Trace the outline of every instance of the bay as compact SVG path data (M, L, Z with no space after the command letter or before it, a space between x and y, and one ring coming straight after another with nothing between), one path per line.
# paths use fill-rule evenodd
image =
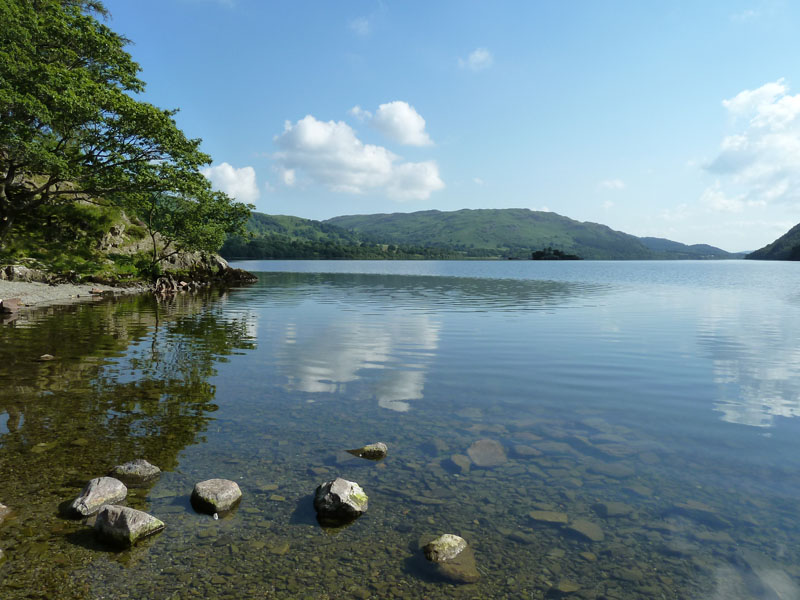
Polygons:
M0 329L0 501L16 511L0 528L2 597L229 598L258 597L295 598L541 598L573 593L585 598L800 598L797 499L800 495L800 289L796 263L725 262L450 262L270 261L233 264L259 274L256 285L164 299L146 296L46 308ZM57 505L75 497L87 480L133 458L146 458L165 471L152 487L131 492L127 503L165 520L166 531L128 551L113 551L96 542L87 526L60 518ZM310 498L318 484L337 475L359 482L369 497L369 512L345 530L323 530L315 520ZM420 540L445 533L461 535L473 546L481 580L460 587L437 579L420 556ZM245 494L239 509L219 521L193 513L188 500L194 482L214 477L234 479ZM379 441L387 443L390 455L381 462L359 460L341 451ZM494 452L489 462L468 458L488 446Z

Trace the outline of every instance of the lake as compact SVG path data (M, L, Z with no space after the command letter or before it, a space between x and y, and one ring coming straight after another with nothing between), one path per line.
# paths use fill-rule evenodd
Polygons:
M800 589L800 283L797 263L737 262L388 262L258 261L233 264L259 274L257 283L242 288L166 298L139 296L47 307L0 327L0 501L15 510L0 528L0 597L5 598L372 598L799 599ZM96 542L90 527L59 517L59 505L76 497L86 481L134 458L145 458L165 471L149 488L131 489L126 503L163 519L167 529L129 550L117 551ZM359 482L369 497L369 511L347 528L324 529L316 521L311 501L316 486L337 476ZM475 551L480 581L458 586L438 579L421 556L420 544L443 532L463 536ZM195 482L216 477L236 480L245 495L237 510L218 520L193 512L188 500ZM379 440L389 445L388 458L374 463L343 452ZM480 448L495 448L493 466L481 466Z

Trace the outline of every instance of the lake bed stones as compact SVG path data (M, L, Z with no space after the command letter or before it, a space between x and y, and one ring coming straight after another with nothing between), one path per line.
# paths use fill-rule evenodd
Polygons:
M104 504L115 504L123 501L127 495L127 488L122 482L115 478L109 477L99 477L89 481L80 494L69 506L69 513L74 518L80 518L90 516L98 512Z
M360 448L347 450L348 453L358 457L370 460L381 460L387 456L388 448L386 444L382 442L375 443L366 445Z
M493 439L482 439L473 443L467 450L467 454L471 460L476 466L486 468L494 467L503 464L508 460L503 445Z
M12 511L10 508L0 503L0 525L2 525L3 521L9 516Z
M474 553L465 540L459 536L452 534L444 534L423 546L423 553L437 575L453 583L473 583L478 581L480 577L476 564Z
M236 482L224 479L210 479L195 484L190 500L195 511L202 513L223 515L233 510L240 503L242 492Z
M119 505L103 505L98 514L94 526L95 533L100 539L108 543L124 546L130 546L142 539L159 532L165 528L165 524L157 518L142 511Z
M156 480L161 474L161 470L156 466L143 459L137 459L123 464L115 466L111 469L110 476L120 480L129 487L139 487L144 486Z
M316 489L313 503L317 514L318 521L324 526L338 526L350 523L362 515L368 509L368 497L358 483L349 481L342 478L336 478L335 480L323 483Z

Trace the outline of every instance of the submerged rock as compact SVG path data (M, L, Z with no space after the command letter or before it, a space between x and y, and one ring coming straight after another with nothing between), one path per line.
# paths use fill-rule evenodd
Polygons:
M633 512L633 507L624 503L615 501L608 502L599 502L592 505L592 509L600 516L604 518L617 517L629 515Z
M118 479L127 485L133 487L146 485L159 477L162 471L156 466L143 459L138 459L113 467L109 475Z
M226 479L212 479L200 482L195 485L190 499L193 507L196 511L209 514L223 514L231 511L237 506L241 499L242 493L237 483Z
M488 439L481 439L472 444L467 451L468 456L475 465L479 467L492 467L502 465L508 460L503 445L494 440Z
M361 516L368 509L368 497L358 483L352 482L339 477L334 480L324 483L317 487L313 503L320 523L325 526L334 526L347 524Z
M601 541L605 538L602 529L597 525L585 520L576 520L567 527L567 530L579 538L595 542Z
M538 510L529 512L529 517L534 521L540 523L559 525L566 525L568 521L568 517L566 513L546 510Z
M110 477L99 477L89 481L80 494L69 506L69 511L74 518L79 518L89 516L98 512L104 504L115 504L124 500L127 495L127 488L120 480Z
M97 536L104 541L120 545L132 545L141 539L159 532L165 528L165 524L155 517L147 513L124 506L112 505L104 505L98 514L94 527Z
M426 559L434 565L435 572L440 576L454 583L475 583L480 577L473 552L465 540L459 536L452 534L444 534L422 547Z
M360 448L347 450L347 452L355 456L371 460L380 460L386 457L388 450L386 443L378 442L377 443L369 444Z
M0 503L0 525L1 525L7 516L12 512L10 508Z
M459 468L462 474L469 473L472 462L467 455L460 454L453 454L450 458L451 462Z

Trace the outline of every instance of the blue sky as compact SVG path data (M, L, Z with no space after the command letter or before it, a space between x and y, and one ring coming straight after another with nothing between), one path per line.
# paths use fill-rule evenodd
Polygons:
M190 137L199 137L214 161L207 173L214 185L268 213L323 219L343 214L516 207L553 211L577 220L598 222L634 235L666 237L686 243L709 243L732 251L756 249L776 239L800 220L800 3L778 0L496 2L459 0L419 1L106 0L112 28L133 40L129 50L142 67L146 100L164 108L181 108L176 120Z

